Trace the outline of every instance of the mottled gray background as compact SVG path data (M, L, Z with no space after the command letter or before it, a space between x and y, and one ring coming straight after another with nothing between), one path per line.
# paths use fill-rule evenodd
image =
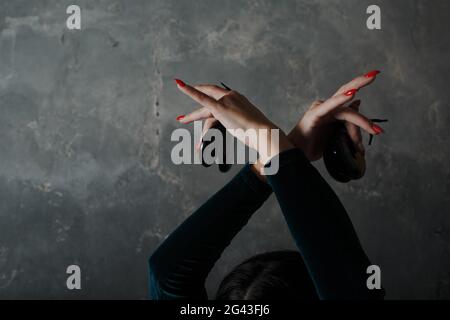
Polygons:
M201 0L116 1L2 0L0 4L0 298L124 298L141 299L147 296L147 259L164 237L237 171L222 176L217 170L193 166L174 166L170 160L170 135L178 125L174 119L195 106L176 90L172 80L176 76L193 83L223 81L244 93L285 130L292 126L312 100L329 95L339 85L357 75L379 67L383 72L376 84L358 94L363 100L362 110L369 116L390 118L385 137L378 138L368 152L368 172L363 180L346 185L334 183L323 169L322 163L317 164L347 207L363 244L373 262L381 266L383 283L389 299L420 298L450 298L450 176L449 111L450 1L376 1L382 8L382 31L368 31L365 25L367 7L373 1ZM207 284L209 293L213 295L219 281L235 264L256 253L294 247L277 204L272 198L235 240L212 272ZM70 31L65 28L66 7L74 2L82 7L82 31ZM81 291L67 291L65 268L71 264L81 265L83 279Z

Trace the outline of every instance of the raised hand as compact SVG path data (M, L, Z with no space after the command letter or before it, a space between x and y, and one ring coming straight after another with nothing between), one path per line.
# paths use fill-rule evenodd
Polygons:
M361 101L357 100L346 106L355 96L360 89L372 83L380 72L378 71L373 71L356 78L339 88L335 94L326 101L319 100L314 102L298 123L288 135L289 140L296 146L302 149L310 161L314 161L321 158L327 141L332 133L333 128L332 124L337 121L344 121L350 137L359 151L364 153L360 128L372 135L377 135L383 132L382 128L372 122L358 111Z
M208 125L212 125L214 119L218 121L233 135L242 142L259 152L261 163L266 163L273 157L285 150L293 148L293 146L283 132L274 124L255 106L245 97L236 91L228 91L219 87L211 85L205 85L194 87L187 85L182 80L176 80L179 89L203 107L179 119L183 123L187 123L198 120L208 120ZM271 137L270 130L279 130L279 141L271 141ZM254 130L255 135L246 135L247 130ZM264 136L260 135L265 132L270 133Z

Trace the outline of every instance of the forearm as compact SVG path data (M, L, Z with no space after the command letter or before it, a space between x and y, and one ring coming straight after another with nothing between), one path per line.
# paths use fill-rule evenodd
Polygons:
M207 201L177 228L164 242L150 258L151 288L151 294L154 299L206 298L204 287L204 281L212 268L230 242L248 221L254 212L261 206L271 193L271 188L258 179L248 165L225 186Z
M379 293L370 292L366 286L366 270L370 262L361 246L352 224L345 209L332 189L313 166L308 161L300 149L293 149L279 155L280 166L277 174L267 178L279 202L281 209L318 292L319 296L323 299L365 299L379 297Z

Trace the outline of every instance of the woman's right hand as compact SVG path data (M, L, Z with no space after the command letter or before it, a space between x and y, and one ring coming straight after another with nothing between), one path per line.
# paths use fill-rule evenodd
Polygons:
M175 79L179 89L203 107L185 116L177 118L181 123L188 123L198 120L207 120L210 127L214 119L218 121L233 135L240 141L259 152L260 160L264 164L279 153L294 147L283 132L274 124L255 106L245 97L236 91L229 91L214 85L189 86L180 80ZM279 141L271 141L271 130L279 130ZM255 130L256 135L246 134L248 130Z
M360 152L364 154L364 148L362 144L361 129L373 135L377 135L383 132L383 129L369 120L369 119L359 112L360 101L356 100L347 106L345 104L351 101L360 89L372 83L380 72L378 71L372 71L356 78L339 88L335 94L325 101L315 101L297 124L287 136L293 144L304 151L310 161L315 161L321 159L326 144L333 132L333 123L340 121L344 123L347 129L349 135L355 146Z

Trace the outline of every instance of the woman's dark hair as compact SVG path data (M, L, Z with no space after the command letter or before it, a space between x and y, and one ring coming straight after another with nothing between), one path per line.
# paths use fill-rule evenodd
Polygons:
M314 300L318 299L316 291L302 259L301 255L295 251L277 251L256 255L237 266L225 277L219 287L216 297L217 300L278 300L297 299Z

